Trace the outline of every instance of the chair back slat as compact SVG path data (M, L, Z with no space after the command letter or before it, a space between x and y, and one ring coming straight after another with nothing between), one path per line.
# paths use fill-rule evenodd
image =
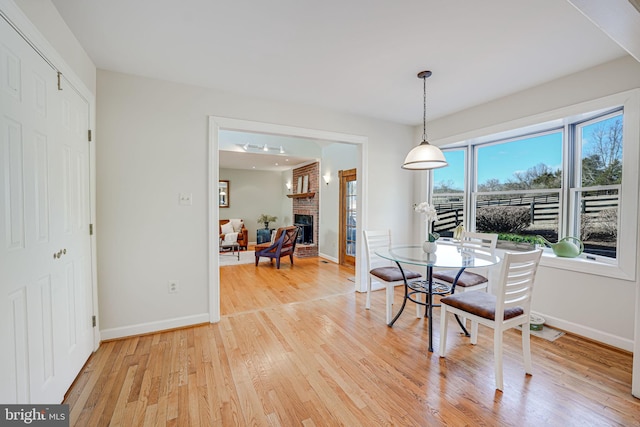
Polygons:
M460 244L461 247L483 252L489 252L492 256L495 255L495 250L497 243L498 235L493 233L484 233L464 231L461 237Z
M504 310L518 306L524 310L524 314L528 316L530 312L531 297L537 268L542 252L540 249L535 251L519 253L506 253L503 262L500 279L496 291L497 300L495 318L500 319L504 318Z
M367 271L377 268L391 265L390 261L376 255L375 252L382 249L390 249L391 245L391 234L390 230L363 230L364 240L367 257Z

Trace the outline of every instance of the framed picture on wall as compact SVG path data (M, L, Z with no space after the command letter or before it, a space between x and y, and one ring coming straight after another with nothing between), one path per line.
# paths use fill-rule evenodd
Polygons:
M230 198L230 186L228 180L219 180L218 194L219 198L219 208L227 208L231 205L229 204Z
M296 192L298 193L302 193L302 176L299 176L297 180L297 187Z

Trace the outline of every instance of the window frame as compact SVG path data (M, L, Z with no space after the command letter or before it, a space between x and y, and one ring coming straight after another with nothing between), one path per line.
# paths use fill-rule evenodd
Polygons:
M462 151L464 158L463 185L462 193L435 193L432 184L428 185L428 200L433 200L433 197L442 196L449 196L447 197L456 196L462 194L463 202L462 204L464 223L470 221L468 214L470 212L469 205L470 193L469 188L471 188L472 182L471 178L468 173L470 168L471 156L470 152L472 151L469 146L459 146L453 148L443 149L442 152L451 151ZM429 172L429 182L435 182L434 175L435 169Z
M573 213L568 205L571 201L573 177L574 165L567 164L576 158L570 150L576 150L568 141L575 130L574 126L582 122L619 110L623 111L623 121L622 184L620 185L618 222L625 225L624 232L619 228L616 258L599 257L588 254L577 258L560 258L554 256L549 248L545 250L541 265L585 273L617 278L625 280L635 280L637 267L638 211L638 197L640 153L640 88L627 91L548 112L468 132L464 134L432 141L444 150L467 147L467 169L465 173L465 216L470 224L475 224L475 209L471 204L474 199L473 193L477 193L477 157L475 152L478 146L488 143L494 143L560 128L564 128L563 151L563 185L561 194L560 219L558 230L559 236L565 236L571 230L569 220ZM429 192L432 195L433 176L431 171L428 184Z

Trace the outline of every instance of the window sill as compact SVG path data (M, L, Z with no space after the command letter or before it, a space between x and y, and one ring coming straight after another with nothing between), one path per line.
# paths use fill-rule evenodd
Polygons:
M594 275L631 281L636 279L622 270L618 265L595 260L591 260L584 257L568 258L558 257L548 248L543 250L543 254L540 263L541 266L560 269Z

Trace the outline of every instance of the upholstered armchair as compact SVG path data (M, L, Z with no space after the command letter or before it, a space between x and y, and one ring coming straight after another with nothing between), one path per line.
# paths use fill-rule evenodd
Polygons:
M297 226L280 227L276 232L273 242L256 245L255 250L255 264L257 267L260 257L269 257L272 264L274 258L276 260L276 265L278 270L280 267L280 258L288 255L290 259L291 265L293 265L293 256L295 251L295 247L299 229Z
M247 249L248 241L248 231L245 226L243 221L240 219L219 219L219 236L221 240L225 239L226 234L234 232L237 233L237 243L241 249Z

